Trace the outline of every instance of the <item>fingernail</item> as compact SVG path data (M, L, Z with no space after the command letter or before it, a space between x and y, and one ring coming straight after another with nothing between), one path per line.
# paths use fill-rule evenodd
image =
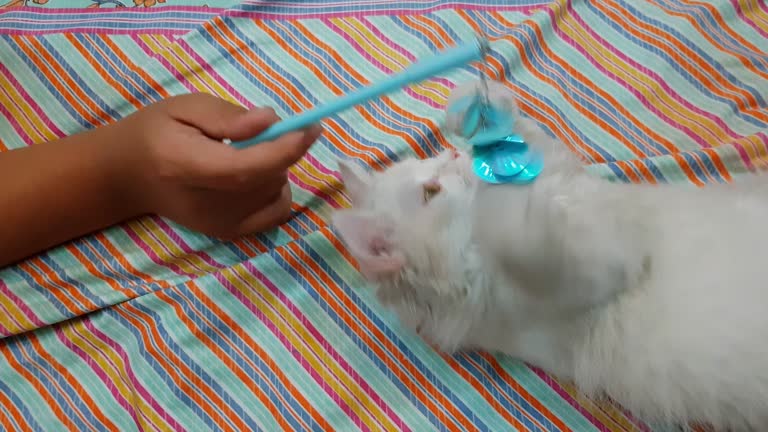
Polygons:
M321 135L324 130L323 126L320 124L315 124L311 126L310 125L309 131L310 133L318 135L318 136Z
M275 110L273 108L269 107L257 107L259 108L254 108L253 112L260 115L271 115L275 114Z

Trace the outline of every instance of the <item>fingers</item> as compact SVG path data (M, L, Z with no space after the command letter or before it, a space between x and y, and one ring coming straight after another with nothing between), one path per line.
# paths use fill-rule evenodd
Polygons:
M193 93L175 97L167 100L167 110L172 118L196 128L208 137L214 140L221 140L225 138L236 140L248 138L257 134L280 119L271 108L258 108L251 110L206 93Z
M300 160L322 133L322 127L317 124L306 129L288 133L271 142L266 142L241 150L236 150L233 169L244 176L250 173L268 173L281 172L286 170Z
M291 195L290 187L287 183L282 189L281 192L272 203L247 217L241 224L238 230L241 234L250 234L263 232L276 227L290 219L291 213L292 196Z
M261 143L247 149L240 150L227 146L222 143L213 143L209 141L190 146L195 148L191 150L190 157L195 158L194 166L200 177L212 187L240 190L250 189L262 184L265 180L281 175L304 156L311 146L317 139L322 131L321 127L313 127L306 130L288 133L274 141Z
M302 158L322 133L322 127L315 125L305 129L288 133L270 142L265 142L240 150L222 143L221 139L225 137L237 141L255 136L279 119L272 109L260 109L248 110L210 95L200 94L192 94L178 97L169 102L168 110L175 119L190 126L190 130L199 131L190 135L182 150L189 177L198 177L188 179L198 185L234 190L246 190L264 183L266 180L280 175Z

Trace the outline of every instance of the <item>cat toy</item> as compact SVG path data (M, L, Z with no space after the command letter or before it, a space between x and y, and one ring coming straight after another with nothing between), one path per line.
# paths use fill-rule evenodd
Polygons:
M473 147L473 170L479 178L490 183L527 183L536 178L543 168L543 160L540 154L532 152L521 136L513 134L514 114L490 103L486 74L481 72L481 89L473 95L458 101L448 108L449 113L461 113L462 122L461 133ZM480 35L472 42L455 47L433 56L419 61L407 69L384 80L336 99L328 103L276 123L256 136L246 140L233 142L225 140L228 144L240 149L275 139L286 133L304 128L340 112L406 86L420 82L430 77L473 61L483 61L490 52L490 45L487 37Z
M273 140L286 133L304 128L330 116L406 86L420 82L430 77L470 62L483 60L490 50L488 39L478 36L475 41L452 48L426 59L421 60L403 71L377 83L348 94L328 103L276 123L258 135L246 140L229 143L239 149L245 148L266 141Z
M473 170L476 176L487 183L496 184L508 183L517 184L529 184L543 171L544 163L542 155L528 146L522 136L514 133L515 116L510 108L492 103L489 94L488 80L485 73L480 71L480 85L469 95L460 98L447 107L448 115L459 119L455 132L464 137L472 147Z

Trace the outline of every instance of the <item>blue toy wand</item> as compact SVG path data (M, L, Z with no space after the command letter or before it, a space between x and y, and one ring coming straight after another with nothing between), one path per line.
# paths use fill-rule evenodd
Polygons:
M286 119L276 123L255 137L245 140L231 143L235 148L242 149L266 141L271 141L286 133L304 128L334 114L411 84L419 82L450 69L463 65L472 61L482 60L490 50L488 39L478 38L474 41L452 48L430 58L418 61L407 69L381 82L360 89L326 104Z

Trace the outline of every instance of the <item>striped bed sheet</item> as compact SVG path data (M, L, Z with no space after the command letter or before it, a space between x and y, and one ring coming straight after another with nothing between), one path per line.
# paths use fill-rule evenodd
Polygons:
M169 430L616 431L663 431L630 416L618 406L580 397L572 386L511 358L475 352L441 356L403 328L375 300L345 249L326 224L331 211L349 205L335 170L338 159L352 159L378 169L404 157L427 157L451 145L440 132L443 105L452 87L477 75L470 65L328 119L324 138L291 172L295 218L276 231L221 243L162 220L151 216L99 232L0 271L0 422L5 430ZM627 182L724 182L760 168L768 161L768 8L763 0L575 0L353 1L246 1L227 9L175 6L145 9L0 9L0 152L42 142L119 119L146 104L175 94L203 91L246 105L272 105L282 116L297 112L401 69L419 57L468 38L480 28L494 40L495 50L487 68L492 76L505 79L521 99L522 110L586 159L596 175Z

